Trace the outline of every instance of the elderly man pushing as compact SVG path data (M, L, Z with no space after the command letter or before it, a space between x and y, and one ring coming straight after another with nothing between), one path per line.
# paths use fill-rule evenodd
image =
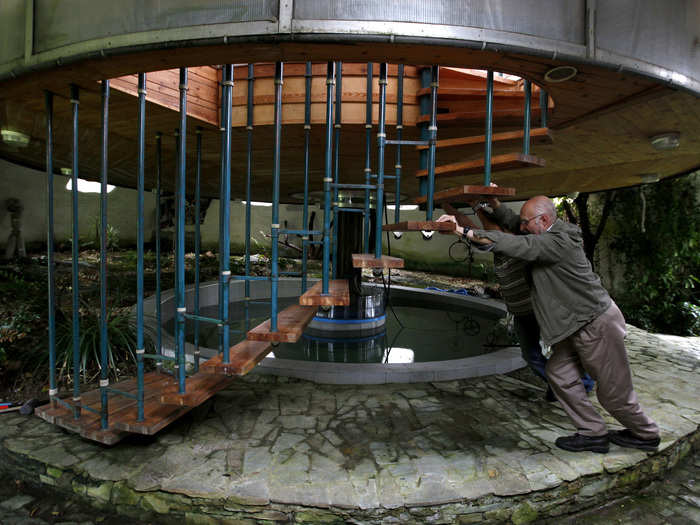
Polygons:
M554 393L577 428L577 434L558 438L554 444L565 450L607 453L610 441L621 446L655 451L659 443L659 430L655 422L643 413L632 384L631 373L624 344L625 322L620 310L600 283L584 253L581 231L577 226L557 219L554 203L546 197L538 196L530 199L522 207L519 220L515 213L504 207L498 212L512 215L505 220L520 221L520 228L531 235L515 236L496 231L457 229L459 233L478 243L493 244L493 252L529 261L531 265L533 307L544 343L552 347L552 354L546 365L546 372ZM602 406L626 428L608 433L605 423L589 401L581 381L582 367L598 382L597 395Z

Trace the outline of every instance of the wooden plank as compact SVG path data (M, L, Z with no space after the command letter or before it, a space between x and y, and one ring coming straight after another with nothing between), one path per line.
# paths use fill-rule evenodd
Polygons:
M485 144L486 139L485 135L476 135L478 136L459 137L450 139L438 140L436 144L436 148L445 148L469 145L481 145ZM511 131L492 134L492 142L501 144L505 146L509 145L511 142L513 146L523 143L524 130ZM535 128L530 131L531 144L551 144L553 141L553 132L548 128ZM417 146L416 150L427 150L430 146Z
M200 370L204 371L208 373L217 374L242 376L249 372L273 349L270 341L254 341L246 339L230 348L230 363L224 363L222 354L208 360L200 365Z
M162 404L177 405L191 407L195 407L201 404L232 383L232 379L224 376L200 371L187 378L186 385L186 391L183 395L178 392L178 385L174 382L166 387L161 393L160 400Z
M486 115L485 109L481 110L465 111L455 111L447 113L437 113L437 121L442 123L451 122L459 122L460 124L471 123L483 125ZM515 108L493 108L493 117L494 121L513 121L513 123L522 122L523 116L523 107L517 107ZM430 115L421 115L416 120L416 124L422 123L426 123L430 121ZM531 117L539 119L540 113L539 107L533 107L531 110Z
M384 256L378 259L375 258L373 254L352 254L352 262L354 268L404 268L404 260L398 257Z
M278 313L277 320L277 332L270 332L271 323L269 319L254 328L247 333L247 338L254 341L297 342L300 338L305 328L310 322L314 316L317 310L317 306L311 306L291 305Z
M436 231L451 232L456 230L456 223L450 222L424 221L405 221L399 223L383 225L382 230L385 231Z
M328 295L322 295L322 281L317 282L308 290L300 296L299 304L303 306L335 306L337 305L346 306L350 304L350 300L349 285L346 279L329 280Z
M501 198L506 198L516 196L515 188L490 186L466 185L452 188L434 193L434 202L457 201L461 199L466 200L487 196L495 196ZM415 204L422 204L426 202L427 196L421 196L414 199Z
M491 171L502 171L506 170L545 166L545 159L531 155L525 155L521 153L509 153L511 154L498 155L492 157L491 166ZM484 172L485 160L482 158L473 160L455 163L435 167L435 175L445 177L466 175ZM416 171L416 177L427 177L428 173L427 169Z

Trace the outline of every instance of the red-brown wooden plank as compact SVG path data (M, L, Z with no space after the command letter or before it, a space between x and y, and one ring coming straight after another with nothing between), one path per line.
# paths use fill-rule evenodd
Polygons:
M501 198L513 197L516 193L515 188L490 186L466 185L452 188L434 193L434 202L438 202L468 200L486 196L495 196ZM421 196L414 199L415 204L423 204L427 200L426 196Z
M163 390L160 399L162 404L180 405L190 407L198 406L213 396L218 392L231 384L232 379L228 377L204 372L199 372L187 378L186 385L186 391L183 395L178 392L178 385L174 382Z
M437 231L450 232L455 230L456 224L452 222L422 221L405 221L403 222L383 225L382 230L385 231Z
M271 342L265 341L254 341L246 339L230 348L230 355L229 363L223 363L223 355L221 354L208 360L200 365L200 369L205 372L214 374L233 375L243 376L252 370L272 349Z
M295 342L299 340L305 328L314 316L317 310L317 306L311 306L291 305L278 313L277 322L277 332L270 332L271 323L269 319L254 328L247 333L247 339L258 341Z
M438 140L436 144L436 148L442 148L472 145L484 145L486 139L485 135L480 135L476 136L472 136ZM523 139L524 134L523 130L512 131L496 133L492 134L492 142L504 145L514 145L521 144ZM550 144L554 141L552 131L547 128L533 128L530 133L531 143L536 144ZM416 146L416 150L427 150L429 146L422 146Z
M303 294L300 297L299 304L303 306L334 306L339 305L346 306L350 304L350 300L349 285L346 279L329 280L328 295L322 295L322 281L319 281Z
M373 254L352 254L352 262L354 268L404 268L404 263L403 259L396 257L386 256L376 259Z
M531 155L525 155L521 153L512 153L508 154L492 156L491 171L502 171L506 170L545 166L546 163L544 159ZM435 167L435 175L443 178L453 176L459 176L484 172L485 160L482 158L473 160L455 163ZM416 177L425 177L429 174L427 169L416 171Z

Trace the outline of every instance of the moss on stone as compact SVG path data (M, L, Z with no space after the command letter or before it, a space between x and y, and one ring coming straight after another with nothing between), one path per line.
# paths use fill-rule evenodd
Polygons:
M111 498L112 502L118 505L127 506L132 506L138 504L141 496L130 488L123 482L118 482L112 487Z
M538 511L534 508L529 505L528 502L523 502L514 509L511 519L514 525L518 525L530 523L534 521L538 518Z
M60 478L63 473L63 470L55 467L47 466L46 469L46 474L54 478Z
M114 482L109 481L93 486L87 486L87 496L95 499L99 501L109 502L110 500L113 483Z
M321 525L342 524L346 522L341 517L337 516L330 512L316 509L310 509L295 513L295 520L297 523L308 524L317 524Z
M155 492L153 493L145 493L142 497L141 502L141 506L146 510L155 512L159 514L166 514L170 512L171 507L169 503L160 493Z

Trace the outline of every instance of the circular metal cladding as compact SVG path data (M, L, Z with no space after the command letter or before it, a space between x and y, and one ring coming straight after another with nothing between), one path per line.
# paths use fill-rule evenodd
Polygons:
M317 335L307 330L302 337L305 357L309 360L313 360L321 362L354 362L358 360L363 363L380 363L384 361L386 344L386 333L383 326L372 333L349 334L345 337L340 337L334 334L332 337Z
M558 83L563 82L569 80L573 78L577 75L578 71L575 67L567 65L565 66L559 66L551 69L546 72L544 76L545 81L549 83Z
M319 310L314 318L308 326L307 331L311 334L334 334L334 337L340 337L346 333L362 333L368 335L384 329L386 319L385 314L385 299L384 292L363 288L363 295L352 296L350 306L333 306L326 310Z

